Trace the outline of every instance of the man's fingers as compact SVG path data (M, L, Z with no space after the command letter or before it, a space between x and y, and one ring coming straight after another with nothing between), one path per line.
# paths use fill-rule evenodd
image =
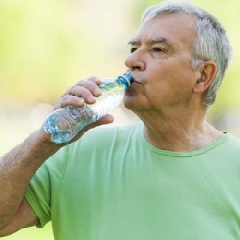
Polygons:
M60 108L62 108L68 105L72 105L76 107L83 107L86 103L88 104L92 104L96 102L95 98L101 95L101 89L99 88L99 84L103 83L102 82L99 78L95 77L91 77L87 79L79 81L73 86L69 89L59 98L54 107L54 110Z

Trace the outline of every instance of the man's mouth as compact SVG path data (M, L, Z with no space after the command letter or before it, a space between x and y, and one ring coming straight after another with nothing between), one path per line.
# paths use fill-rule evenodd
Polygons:
M140 83L133 75L133 83L131 84L140 84Z
M134 79L133 84L140 84L140 82L138 82L138 81Z

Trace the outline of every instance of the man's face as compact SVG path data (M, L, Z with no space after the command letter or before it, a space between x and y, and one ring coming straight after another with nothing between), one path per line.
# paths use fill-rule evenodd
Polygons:
M141 27L134 38L130 41L131 53L126 60L126 66L131 70L135 81L127 93L124 99L124 103L126 107L136 112L147 111L161 111L165 109L182 106L188 107L193 96L192 91L196 78L200 76L192 69L191 62L191 57L193 49L193 42L196 36L194 28L195 19L191 16L178 13L172 13L170 14L161 14L145 22Z

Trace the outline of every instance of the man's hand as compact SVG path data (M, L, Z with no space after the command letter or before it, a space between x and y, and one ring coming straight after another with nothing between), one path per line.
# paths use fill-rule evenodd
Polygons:
M75 85L70 88L59 98L54 107L53 110L55 110L66 107L66 106L71 105L78 108L82 108L83 107L87 104L94 104L96 101L96 97L102 96L101 95L101 90L99 86L102 82L100 78L94 77L90 77L90 78L83 80L78 81ZM112 115L108 114L104 116L99 120L94 123L90 124L77 134L78 135L72 139L68 144L73 142L80 138L83 134L85 132L90 129L100 125L112 123L114 119Z

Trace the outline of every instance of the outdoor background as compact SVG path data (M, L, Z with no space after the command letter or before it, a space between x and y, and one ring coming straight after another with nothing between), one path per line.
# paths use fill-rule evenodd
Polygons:
M142 12L147 6L161 2L154 0L40 0L0 0L0 156L4 154L14 146L22 141L28 134L41 125L52 105L64 91L77 81L93 75L101 77L117 76L125 71L124 61L129 52L127 43L134 35L139 25ZM220 91L215 106L208 112L208 120L221 130L229 131L240 136L240 82L239 78L240 72L240 30L239 26L240 18L240 0L192 0L197 4L215 15L223 24L227 31L234 50L234 56ZM24 240L28 239L41 240L53 240L50 223L46 228L40 230L35 228L23 230L17 234L4 238L8 240ZM116 117L116 124L123 125L136 120L135 116L121 107L112 111Z

